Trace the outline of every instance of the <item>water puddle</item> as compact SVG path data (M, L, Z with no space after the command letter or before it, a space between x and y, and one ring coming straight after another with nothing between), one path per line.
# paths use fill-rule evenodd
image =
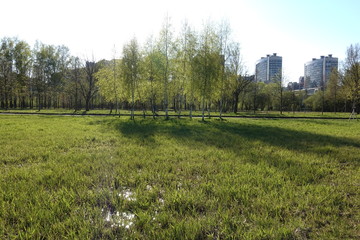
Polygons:
M130 189L125 189L119 193L118 196L124 198L125 200L132 201L136 201L136 197L135 199L134 194Z
M103 208L102 210L101 208L102 215L108 227L109 226L112 228L123 227L121 228L130 229L134 224L135 218L135 214L128 212L120 212L113 208L111 210L107 210L110 208ZM131 189L124 187L122 187L120 192L116 193L117 196L127 201L136 201L135 193L131 191ZM158 214L159 207L161 208L165 203L163 196L165 192L164 190L160 190L159 192L158 201L159 205L155 211L154 215L152 219L154 221L155 221ZM154 189L151 185L147 185L146 188L147 191L153 191ZM113 191L113 190L111 192L115 193Z
M107 211L106 218L105 216L105 221L109 223L112 228L117 227L123 227L127 229L129 229L134 223L135 214L130 213L126 212L120 212L116 211L112 213L110 212L112 211Z
M113 211L109 210L102 209L101 211L104 217L105 222L107 222L112 228L117 227L122 227L128 229L134 224L135 216L136 215L128 212L121 212L114 210ZM136 201L134 194L131 190L127 188L123 188L123 190L117 194L117 196L124 199L124 200L131 201Z

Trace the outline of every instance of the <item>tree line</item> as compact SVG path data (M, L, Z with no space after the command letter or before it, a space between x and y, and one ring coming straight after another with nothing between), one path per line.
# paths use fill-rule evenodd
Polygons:
M283 78L281 74L270 84L256 82L254 76L249 76L242 61L240 44L232 39L230 25L224 22L218 24L206 23L200 31L195 30L188 23L184 23L180 32L176 36L168 17L166 18L159 34L155 37L152 36L141 46L135 37L122 46L121 57L116 57L115 50L113 59L97 61L71 56L69 49L65 46L46 45L38 41L32 49L27 42L18 39L6 37L1 39L0 58L0 108L5 109L31 108L40 110L46 108L66 108L75 110L101 108L107 108L118 113L123 109L131 110L133 119L135 110L151 111L155 118L158 111L164 111L167 119L170 111L180 115L185 110L192 116L193 111L201 111L204 119L206 112L217 111L221 117L224 112L232 112L236 113L240 110L265 110L298 111L303 109L329 111L348 111L357 107L360 99L360 49L359 44L348 46L344 67L340 71L334 70L326 87L310 96L304 91L296 91L293 83L283 87Z

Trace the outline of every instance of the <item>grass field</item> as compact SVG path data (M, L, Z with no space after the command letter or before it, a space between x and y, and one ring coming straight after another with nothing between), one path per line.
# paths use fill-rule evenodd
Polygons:
M213 119L204 122L186 119L157 120L137 118L133 123L127 117L61 116L0 116L0 239L356 239L360 238L359 220L360 148L359 121L336 120L256 119L231 119L224 121Z

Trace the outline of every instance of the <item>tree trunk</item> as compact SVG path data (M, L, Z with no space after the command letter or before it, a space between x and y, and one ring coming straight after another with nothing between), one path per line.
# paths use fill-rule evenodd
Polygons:
M91 100L89 96L87 96L85 100L86 102L85 103L85 107L86 109L84 110L89 111L90 109L90 100Z
M234 96L233 111L236 115L238 111L239 94L236 94L235 92Z
M131 120L134 120L134 104L135 106L134 99L134 91L132 94L132 100L131 115Z
M42 110L41 109L41 97L39 93L38 95L38 111Z
M203 96L202 98L202 121L204 121L205 105L205 100Z
M220 118L222 121L222 117L223 105L223 97L221 97L220 102Z

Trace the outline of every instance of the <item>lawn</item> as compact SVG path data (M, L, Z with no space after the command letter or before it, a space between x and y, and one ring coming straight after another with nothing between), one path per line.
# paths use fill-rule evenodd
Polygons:
M213 119L202 122L197 119L143 119L139 117L133 122L126 117L72 116L26 116L0 115L0 239L310 239L355 239L360 237L359 222L360 147L359 120L251 119L230 119L223 121Z

